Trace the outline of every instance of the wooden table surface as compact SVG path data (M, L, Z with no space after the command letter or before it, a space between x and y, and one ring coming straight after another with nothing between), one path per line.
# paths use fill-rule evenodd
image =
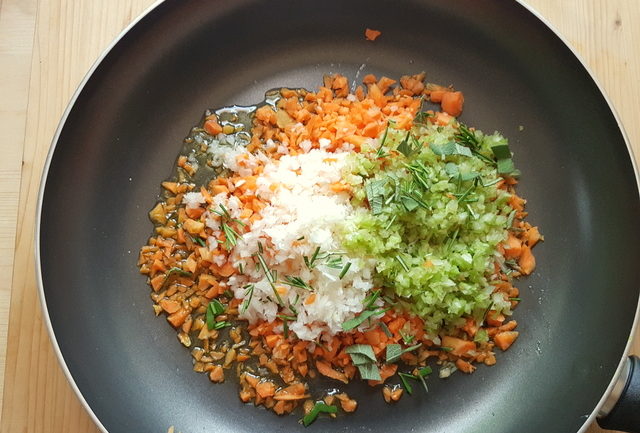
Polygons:
M85 433L98 431L70 388L57 362L42 319L36 288L33 247L34 217L41 171L57 124L70 98L86 72L99 55L129 23L155 0L0 0L0 130L2 134L0 145L0 273L5 276L0 280L0 402L2 406L0 433ZM640 156L640 28L640 0L528 0L530 4L556 28L587 63L607 92L624 123L636 155ZM640 335L636 335L634 353L640 353ZM589 433L603 432L595 425L590 428Z

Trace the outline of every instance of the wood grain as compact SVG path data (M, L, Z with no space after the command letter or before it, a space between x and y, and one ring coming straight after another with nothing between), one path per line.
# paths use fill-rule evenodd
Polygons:
M0 129L5 133L0 148L3 156L0 160L0 270L5 277L0 283L0 371L4 370L4 381L0 380L0 395L4 395L0 431L8 433L42 433L46 432L85 433L98 431L71 390L58 364L43 323L36 291L33 254L34 215L40 175L55 128L76 87L93 62L119 32L154 0L0 0ZM634 24L640 21L640 2L633 0L529 0L530 4L561 33L589 65L606 90L625 125L636 155L640 155L640 127L636 120L640 107L640 27ZM636 338L634 353L640 353L640 338ZM604 432L595 425L589 429L589 433Z

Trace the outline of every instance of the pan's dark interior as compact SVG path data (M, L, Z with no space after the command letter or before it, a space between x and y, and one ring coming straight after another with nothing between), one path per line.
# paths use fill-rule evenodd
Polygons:
M384 403L379 391L361 387L354 391L361 403L355 415L317 421L308 431L567 432L578 430L601 397L622 355L636 309L640 276L640 211L635 177L623 136L601 93L575 57L539 20L515 2L439 1L338 1L280 0L246 1L168 0L148 15L113 48L87 82L65 122L52 159L45 188L40 236L42 274L47 308L63 357L78 387L98 418L110 432L162 432L172 425L184 432L257 432L302 429L295 416L281 417L241 404L233 380L214 387L205 376L191 371L191 357L164 319L153 316L148 287L136 268L137 252L152 230L146 214L157 198L162 180L169 175L182 139L207 107L260 102L266 89L283 86L316 88L325 73L341 72L353 80L369 72L393 77L425 70L430 81L457 86L467 97L463 121L487 131L499 130L510 137L516 165L522 170L521 194L528 199L529 220L539 225L547 240L535 250L539 265L534 275L519 282L523 300L515 315L520 325L521 339L491 368L482 367L472 376L457 374L447 380L429 379L430 394L415 393L391 407ZM366 27L382 30L382 36L372 44L362 36Z

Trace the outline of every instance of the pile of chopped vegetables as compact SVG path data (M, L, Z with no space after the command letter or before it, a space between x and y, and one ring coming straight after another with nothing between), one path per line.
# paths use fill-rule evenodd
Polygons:
M524 200L515 194L518 175L507 140L497 132L489 136L458 121L465 100L460 90L424 83L425 73L394 80L370 75L351 93L345 76L327 76L317 92L285 88L272 92L259 106L224 108L209 113L192 131L177 162L175 177L163 183L165 197L150 212L156 233L140 251L139 270L149 278L156 315L165 314L182 344L192 350L195 372L207 372L212 382L223 382L231 370L239 377L241 400L268 408L281 415L302 406L305 427L323 413L335 418L337 411L353 412L358 403L344 392L314 388L314 377L323 376L343 385L357 378L382 388L382 398L391 403L424 387L436 366L442 379L457 371L472 373L479 362L489 366L496 364L495 349L507 350L519 336L511 313L521 300L512 280L535 270L532 248L542 238L537 228L525 222Z

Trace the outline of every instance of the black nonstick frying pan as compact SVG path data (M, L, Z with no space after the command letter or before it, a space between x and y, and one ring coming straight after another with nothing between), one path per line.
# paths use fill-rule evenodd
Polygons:
M176 341L175 332L163 319L154 317L145 278L137 272L137 253L153 229L146 215L160 194L160 182L169 176L183 139L206 108L259 102L268 89L285 86L316 88L325 73L341 73L353 80L367 72L392 77L426 71L428 81L450 84L464 91L466 103L462 121L489 132L497 129L510 138L515 163L522 173L519 191L527 199L531 222L539 226L547 240L536 249L537 272L519 282L523 300L515 313L521 336L493 367L481 367L471 376L456 374L447 380L429 379L429 394L415 394L391 406L366 385L352 385L360 406L354 415L318 420L308 431L523 432L574 432L584 428L604 406L605 413L620 394L624 396L607 420L610 427L640 431L640 372L627 382L630 363L624 362L637 311L640 283L640 205L637 177L623 132L609 105L589 73L559 38L522 4L507 1L369 0L166 0L147 13L110 49L84 82L61 123L44 174L38 213L37 250L42 301L66 373L98 424L108 432L164 432L172 425L185 433L218 432L303 431L296 416L281 417L240 403L234 381L212 386L206 376L192 372L190 353ZM365 41L363 34L366 27L383 31L375 42Z

